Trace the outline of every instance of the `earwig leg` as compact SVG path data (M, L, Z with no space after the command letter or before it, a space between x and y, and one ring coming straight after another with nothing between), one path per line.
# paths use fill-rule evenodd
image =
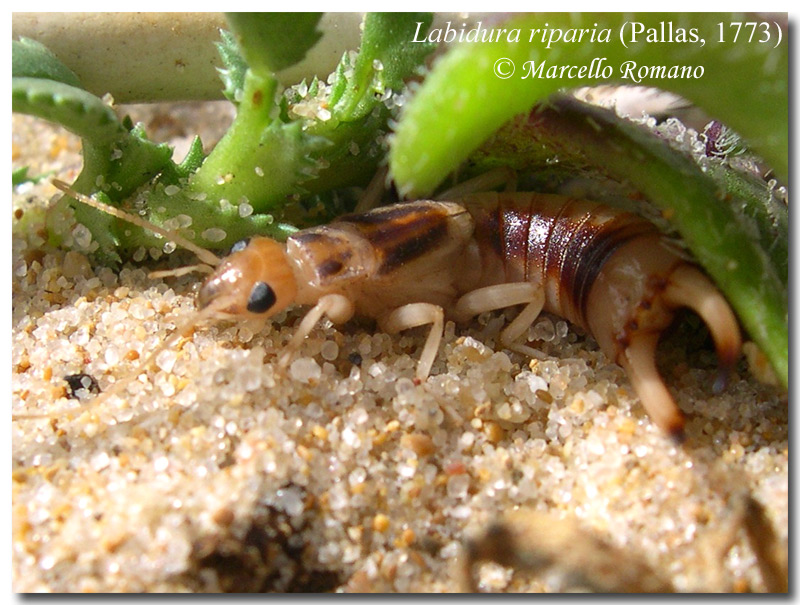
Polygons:
M338 294L329 294L321 297L317 303L304 317L279 360L279 366L286 367L292 355L301 345L304 340L311 332L323 316L327 316L335 323L344 323L352 317L355 311L353 303L345 296Z
M655 350L660 334L639 332L633 336L629 345L618 357L617 361L625 370L644 407L657 426L663 429L679 442L683 440L684 417L668 390L657 370L655 363Z
M720 365L720 374L714 386L714 391L719 392L724 388L729 373L739 356L741 348L741 336L736 318L727 302L711 282L697 269L689 265L680 265L670 276L668 285L663 294L664 302L672 307L687 307L695 311L707 325L713 337Z
M540 308L544 305L544 293L540 285L530 282L516 282L489 286L474 290L465 294L456 302L454 316L457 321L465 321L481 313L522 304L540 302ZM525 328L518 330L517 337L522 334Z
M444 312L440 306L429 303L410 303L393 310L385 319L382 319L380 323L382 329L391 334L407 329L428 324L432 324L428 337L422 351L417 368L417 377L423 381L427 379L436 356L443 335L444 321Z
M720 375L714 386L716 392L724 387L729 372L739 355L741 347L741 337L737 321L727 302L711 282L695 267L685 264L677 267L669 277L668 283L662 294L662 301L669 308L687 307L698 313L708 326L714 340L720 363ZM618 357L617 361L624 367L643 404L657 425L679 440L683 440L683 415L667 389L655 366L655 350L660 333L637 332L631 338L630 343Z
M500 341L503 346L507 348L512 348L518 344L518 340L528 329L540 314L544 304L544 292L538 289L536 299L529 302L507 327L500 333Z
M457 301L455 308L455 316L460 322L480 313L522 304L527 304L519 314L500 334L500 344L505 348L533 357L539 357L539 352L532 348L517 342L520 338L540 314L544 304L544 292L540 285L529 282L518 282L483 287L466 294Z
M436 200L450 200L465 196L473 193L491 190L498 186L505 185L507 192L512 192L516 190L516 173L511 169L507 167L499 167L458 184L436 196Z

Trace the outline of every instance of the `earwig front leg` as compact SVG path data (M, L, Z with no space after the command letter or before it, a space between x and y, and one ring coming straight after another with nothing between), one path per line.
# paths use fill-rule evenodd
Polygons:
M535 357L539 355L538 351L518 342L519 339L536 319L543 308L545 299L544 292L540 285L529 282L518 282L514 283L500 284L477 289L462 296L457 302L455 308L455 316L458 321L464 321L483 312L501 309L521 304L527 304L519 314L500 334L500 343L503 347L526 355Z
M427 379L434 361L443 335L444 321L444 312L440 306L429 303L410 303L402 306L394 310L387 316L379 321L381 328L388 333L392 334L415 327L432 324L428 337L422 351L417 368L417 377L422 381Z
M333 323L344 323L352 317L355 311L354 304L346 297L339 294L328 294L321 297L316 304L304 317L279 360L279 366L284 367L288 364L290 358L314 328L324 315L329 317Z

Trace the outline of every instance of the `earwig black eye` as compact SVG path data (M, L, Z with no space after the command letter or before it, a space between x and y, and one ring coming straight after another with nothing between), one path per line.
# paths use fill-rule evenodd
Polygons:
M263 313L270 309L276 302L276 296L274 291L269 285L264 282L256 282L253 287L249 296L247 307L247 311L254 313Z
M230 253L235 253L244 250L248 245L250 241L250 238L247 238L240 240L234 244L231 248Z

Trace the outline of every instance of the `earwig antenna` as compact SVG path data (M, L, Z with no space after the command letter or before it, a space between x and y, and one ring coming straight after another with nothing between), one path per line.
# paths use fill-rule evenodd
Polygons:
M217 256L176 233L168 231L141 218L110 205L96 200L76 191L62 181L53 178L53 185L74 199L84 204L155 233L194 253L202 262L212 266L218 266L222 261Z
M474 193L490 191L497 187L504 186L507 193L516 191L516 174L511 168L505 167L499 167L489 171L455 185L436 196L435 199L444 201L457 199Z
M63 417L66 412L85 411L119 392L145 371L161 352L172 346L181 338L185 336L200 322L217 313L223 308L231 303L230 297L218 299L215 303L197 312L178 328L165 340L151 352L141 364L132 372L114 383L105 391L90 401L76 408L47 413L35 414L12 414L12 421L16 421L28 419L49 419Z
M381 198L387 186L388 167L383 167L378 169L354 208L354 213L361 213L366 212L378 206Z
M156 279L166 277L177 277L195 272L208 273L213 273L214 269L210 266L206 264L199 264L195 265L186 266L168 270L158 270L149 272L147 276L151 279Z

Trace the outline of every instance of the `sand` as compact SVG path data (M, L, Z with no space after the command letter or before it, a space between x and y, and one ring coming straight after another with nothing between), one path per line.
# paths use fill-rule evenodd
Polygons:
M125 391L92 407L86 390L70 400L65 376L88 373L102 389L135 371L144 358L193 312L197 277L149 279L146 268L127 265L118 272L91 264L80 253L37 249L18 236L13 241L12 413L58 412L55 419L12 422L12 473L13 589L19 592L157 592L262 591L451 592L462 588L463 541L478 538L505 513L520 509L578 525L574 548L585 548L582 531L614 546L619 570L643 565L678 591L762 591L768 589L743 530L733 535L724 556L714 553L737 520L736 499L745 492L763 505L783 557L788 547L788 412L785 394L754 379L742 360L723 394L711 393L716 368L714 352L692 327L675 330L659 348L659 368L688 419L686 444L677 447L648 418L621 368L602 355L593 339L554 316L542 315L528 332L531 344L545 354L537 361L501 349L495 337L515 311L482 315L465 327L449 323L430 378L420 385L414 381L415 363L426 334L423 329L389 337L364 320L316 328L285 370L276 361L304 313L301 308L282 313L261 332L236 322L202 326L161 355ZM14 166L30 165L32 175L52 170L69 181L80 165L78 140L26 117L14 116ZM477 568L476 588L489 592L572 590L566 558L541 574L488 563ZM199 127L220 133L230 116L216 106L175 110L150 108L140 113L149 130L181 146ZM25 215L57 192L44 182L13 194L14 208ZM546 522L535 527L544 541L551 531Z

